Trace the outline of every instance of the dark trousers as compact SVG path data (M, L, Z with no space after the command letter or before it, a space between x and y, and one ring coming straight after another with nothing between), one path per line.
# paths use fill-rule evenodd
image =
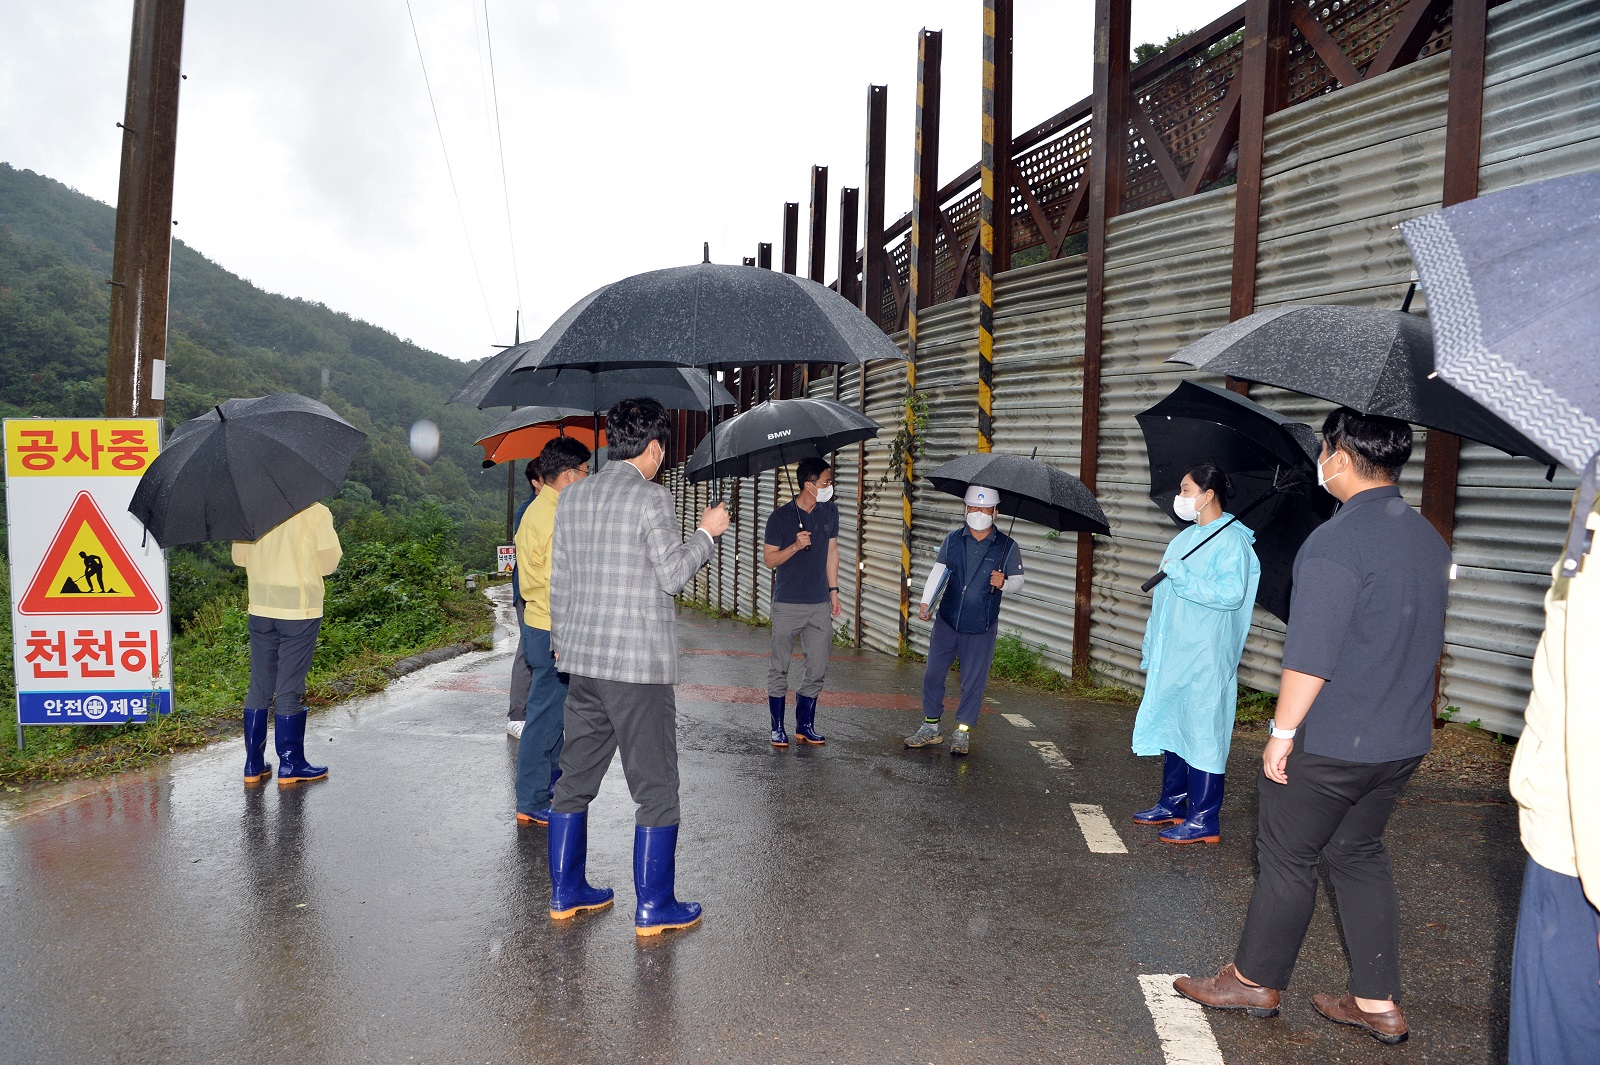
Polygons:
M519 742L518 765L515 787L518 812L531 814L541 810L551 801L551 776L562 752L564 705L568 690L567 676L557 670L548 630L535 628L522 623L522 656L530 670L530 683L526 697L524 730Z
M1373 763L1354 763L1308 754L1297 744L1287 761L1288 785L1279 785L1258 773L1258 878L1235 959L1237 970L1251 981L1279 990L1287 987L1314 909L1319 859L1325 860L1350 964L1349 993L1361 998L1398 1000L1401 992L1398 951L1398 900L1390 858L1382 838L1395 801L1422 758Z
M1526 865L1513 957L1509 1065L1579 1065L1595 1061L1600 1039L1600 913L1587 901L1578 878L1549 870L1530 859Z
M639 806L635 821L641 827L660 827L679 823L679 782L677 760L674 687L666 684L637 684L571 675L565 707L565 739L560 761L562 774L556 786L553 809L561 813L583 812L594 798L615 752L620 746L623 769L633 799Z
M307 675L311 665L321 618L286 620L252 615L248 617L251 671L250 684L244 704L245 709L273 709L280 714L293 714L302 709Z
M521 648L519 639L518 651L512 656L511 679L510 677L508 719L514 721L524 721L526 716L526 705L532 681L532 671Z
M962 634L945 622L935 618L923 684L924 717L933 721L942 717L947 676L954 661L960 660L960 698L957 711L957 722L972 727L979 714L998 635L998 622L981 634Z

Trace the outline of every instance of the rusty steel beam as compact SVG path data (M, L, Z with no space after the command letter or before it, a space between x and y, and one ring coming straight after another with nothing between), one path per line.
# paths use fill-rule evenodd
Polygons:
M1486 0L1456 0L1453 6L1443 190L1444 207L1476 198L1478 193L1483 111L1487 9ZM1430 429L1424 459L1424 475L1421 513L1448 543L1453 543L1459 472L1460 437Z
M757 267L765 269L772 269L773 261L773 248L771 243L758 243Z
M908 352L904 422L909 445L904 454L902 476L902 527L899 636L903 647L909 636L910 593L915 465L912 457L916 446L912 400L916 392L916 362L920 315L936 303L936 236L940 219L937 173L940 138L940 115L942 32L923 29L918 37L918 79L913 177L913 223L911 233L908 332Z
M783 206L781 261L781 271L792 275L798 273L799 209L799 202L785 202Z
M887 280L884 228L886 205L887 86L869 84L864 177L865 202L862 263L861 308L873 322L881 324L881 303Z
M994 275L1008 266L1012 191L1010 142L1012 87L1012 0L984 0L981 174L981 209L979 229L979 318L978 329L977 452L991 452L993 445ZM957 273L958 288L965 271L965 256Z
M159 417L164 411L173 191L185 0L136 0L133 12L126 102L111 283L105 412L112 417Z
M826 284L826 262L828 167L814 164L811 173L810 194L808 279L821 284ZM809 395L809 380L826 374L831 369L824 364L808 364L804 367L805 385L801 393Z
M1097 485L1105 291L1106 236L1109 220L1121 211L1127 167L1130 91L1130 0L1096 0L1094 43L1094 99L1091 135L1093 158L1088 221L1085 337L1083 370L1080 478L1092 493ZM1094 535L1080 532L1077 545L1073 645L1073 671L1080 679L1090 674L1094 554Z

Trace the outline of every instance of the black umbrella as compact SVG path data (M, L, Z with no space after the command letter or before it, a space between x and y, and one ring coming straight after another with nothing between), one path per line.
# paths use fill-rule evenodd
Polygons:
M949 495L963 496L970 485L977 484L993 488L1000 492L999 513L1039 524L1055 530L1109 534L1110 526L1094 495L1078 478L1031 458L992 452L964 456L943 464L929 473L927 478L936 490Z
M1403 311L1332 305L1298 305L1271 308L1242 318L1181 349L1167 361L1187 364L1206 371L1300 392L1368 414L1386 416L1459 435L1550 466L1554 461L1545 450L1463 393L1433 376L1433 337L1427 320Z
M598 369L571 367L544 369L519 369L516 365L536 341L508 348L476 370L449 402L471 403L481 409L504 406L537 406L574 408L587 413L603 412L622 399L645 396L659 400L667 409L705 411L716 405L732 405L736 400L722 385L704 373L671 366Z
M1254 548L1262 570L1255 602L1282 620L1288 620L1294 557L1310 533L1333 513L1335 499L1316 485L1315 460L1321 445L1311 428L1226 389L1184 380L1162 401L1136 416L1144 437L1149 460L1151 498L1177 525L1188 525L1173 512L1172 501L1187 470L1203 462L1212 462L1228 475L1231 521L1220 526L1187 554L1193 554L1234 521L1244 521L1256 536ZM1142 586L1149 592L1166 576L1161 571Z
M1563 565L1570 574L1578 568L1586 517L1594 505L1600 461L1600 359L1595 352L1595 337L1600 334L1600 173L1591 172L1503 190L1405 223L1401 227L1428 299L1438 374L1510 422L1583 477Z
M529 344L517 364L520 368L650 366L712 367L719 368L786 363L863 364L870 360L904 360L905 354L880 329L839 293L808 279L772 270L707 263L641 273L603 287L574 304L538 340Z
M690 481L697 482L723 477L749 477L808 457L817 457L876 436L882 427L852 408L828 399L809 398L767 401L714 427L689 459L685 472Z
M300 395L284 393L253 399L231 399L180 426L141 478L128 508L162 547L217 540L254 540L316 501L339 491L348 468L366 435L323 404Z

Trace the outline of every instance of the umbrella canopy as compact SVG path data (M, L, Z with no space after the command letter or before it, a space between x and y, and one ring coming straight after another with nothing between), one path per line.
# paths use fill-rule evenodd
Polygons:
M1576 570L1578 529L1593 505L1600 454L1600 362L1593 349L1600 330L1600 173L1591 172L1527 185L1487 195L1401 225L1427 296L1436 344L1435 360L1439 375L1496 412L1585 478L1564 566Z
M1110 526L1094 495L1079 479L1037 460L1001 453L986 453L960 457L933 470L927 476L936 491L962 497L969 485L976 484L996 488L1001 494L998 512L1061 531L1074 531L1108 534Z
M592 413L557 407L525 407L517 410L503 418L475 443L484 448L485 456L483 463L485 469L502 462L538 457L547 442L560 436L576 439L592 450L605 445L604 417L596 418Z
M1262 569L1255 602L1282 620L1288 620L1294 558L1305 539L1334 511L1335 499L1316 485L1315 460L1321 444L1311 428L1225 389L1185 380L1160 402L1137 416L1149 457L1151 498L1177 525L1187 526L1172 510L1172 500L1186 471L1203 462L1212 462L1229 475L1228 510L1256 534L1255 550Z
M732 394L707 374L675 367L634 367L602 369L571 367L551 369L519 369L516 364L530 345L510 347L478 368L449 402L469 402L481 409L502 406L568 407L588 413L603 412L620 400L645 396L658 400L669 409L702 411L736 403Z
M1554 461L1544 449L1459 390L1433 377L1433 337L1427 320L1401 311L1332 305L1302 305L1271 308L1242 318L1185 347L1169 359L1211 372L1300 392L1368 414L1386 416L1480 441L1512 454L1527 456L1549 466Z
M300 395L286 393L253 399L231 399L180 426L137 485L129 508L162 547L216 540L254 540L313 503L340 490L349 466L366 435L323 404Z
M689 480L695 482L724 477L748 477L806 458L821 456L877 435L882 427L852 408L828 399L809 398L767 401L714 427L692 454L685 470Z
M904 360L904 352L852 304L832 290L808 279L768 269L704 263L637 274L603 287L574 304L539 339L524 346L517 368L659 366L727 368L785 363L863 364L870 360Z

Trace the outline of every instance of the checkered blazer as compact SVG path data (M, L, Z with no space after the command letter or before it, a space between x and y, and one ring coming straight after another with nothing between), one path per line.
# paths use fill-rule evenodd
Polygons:
M686 542L680 542L680 526L669 489L646 479L628 462L614 461L561 492L554 525L551 588L552 643L563 671L593 678L641 684L675 684L679 676L674 597L715 552L711 537L698 531Z

